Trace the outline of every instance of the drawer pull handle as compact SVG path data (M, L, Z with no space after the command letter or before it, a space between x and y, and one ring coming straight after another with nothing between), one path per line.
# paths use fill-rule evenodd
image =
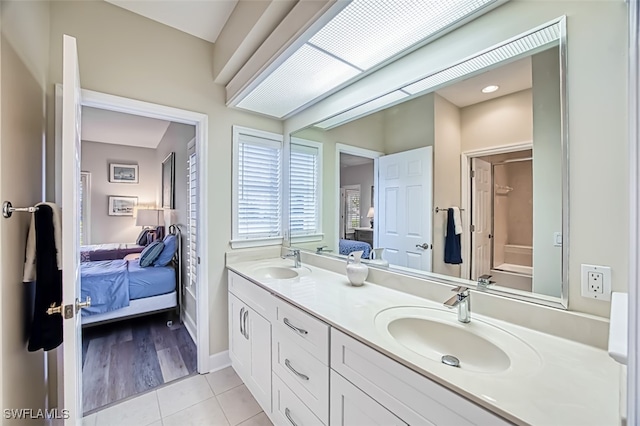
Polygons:
M296 422L292 419L289 408L285 408L285 415L290 422L293 426L298 426Z
M240 332L244 337L245 335L243 327L243 321L244 307L242 307L240 311Z
M293 325L289 322L288 318L285 317L283 320L284 324L295 331L303 335L307 335L308 333L309 332L305 330L297 327Z
M247 325L247 318L249 313L248 308L246 311L245 309L243 321L244 323L244 335L247 340L249 340L249 333Z
M294 368L292 366L289 360L287 359L285 359L285 363L286 367L290 369L296 375L304 380L309 380L309 377L306 375L299 372Z

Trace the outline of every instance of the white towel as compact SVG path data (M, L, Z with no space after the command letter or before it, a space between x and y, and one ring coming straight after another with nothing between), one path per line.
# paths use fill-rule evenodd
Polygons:
M454 222L455 230L455 234L457 235L461 234L463 230L462 226L461 213L459 208L457 207L452 207L453 211Z
M30 226L27 237L26 254L23 277L23 282L33 282L36 278L36 240L35 219L34 214L32 214ZM61 258L61 215L59 207L54 203L43 202L35 205L37 206L44 205L51 206L53 213L54 238L57 255L57 266L60 271L62 269Z

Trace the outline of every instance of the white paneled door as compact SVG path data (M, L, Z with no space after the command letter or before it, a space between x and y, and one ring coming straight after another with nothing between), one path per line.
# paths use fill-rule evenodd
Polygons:
M471 270L471 279L475 281L482 275L489 274L491 267L492 199L491 195L492 187L492 175L491 164L483 160L476 158L472 158L472 169L471 188L472 198L471 202L472 210L472 228L471 239L472 243Z
M378 169L379 206L376 210L375 222L378 229L378 246L386 249L385 257L391 264L426 271L432 271L432 249L433 181L433 150L431 146L380 157Z
M80 232L80 164L81 154L80 150L81 100L81 92L77 53L76 38L63 35L63 78L62 121L62 200L61 204L62 214L62 276L63 296L62 300L63 310L63 339L61 359L58 363L58 379L62 384L61 392L58 396L60 408L68 410L69 418L63 420L65 426L77 425L81 424L82 413L81 358L81 324L77 298L80 294L80 276L79 272L80 260L79 250Z

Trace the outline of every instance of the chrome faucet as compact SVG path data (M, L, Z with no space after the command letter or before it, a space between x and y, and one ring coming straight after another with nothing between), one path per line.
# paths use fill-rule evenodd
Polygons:
M281 257L284 259L287 258L293 258L294 260L294 268L300 268L301 266L301 259L300 250L298 249L291 249L288 253Z
M490 281L491 275L486 274L479 277L477 282L477 286L478 290L480 290L485 291L488 287L489 285L495 283L492 281Z
M452 309L456 306L458 309L458 321L464 323L469 323L471 318L470 301L470 296L469 287L460 286L453 289L457 294L453 296L443 303L448 308Z
M332 252L332 250L327 250L325 249L329 246L324 245L326 246L321 246L316 248L316 254L320 254L325 253Z

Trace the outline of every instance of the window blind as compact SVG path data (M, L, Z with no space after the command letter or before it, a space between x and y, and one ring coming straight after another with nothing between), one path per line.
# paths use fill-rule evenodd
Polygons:
M245 134L240 134L238 138L237 155L237 227L234 239L254 239L281 236L281 142Z
M345 189L346 215L346 226L347 232L352 232L354 228L360 227L360 189Z
M188 221L187 225L188 229L187 236L187 286L195 292L197 288L196 284L197 276L197 267L198 261L196 248L197 234L197 170L196 155L195 152L189 155L187 168L188 174L187 178L188 184Z
M290 227L292 236L301 236L317 234L320 232L320 213L319 198L320 184L319 180L320 162L319 149L315 147L292 143L290 157Z

